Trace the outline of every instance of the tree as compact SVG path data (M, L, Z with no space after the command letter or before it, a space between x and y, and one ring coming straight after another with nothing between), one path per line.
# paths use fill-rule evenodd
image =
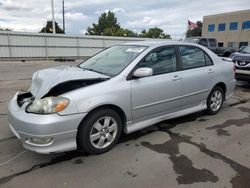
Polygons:
M40 33L53 33L53 26L52 21L47 21L46 26L41 29ZM64 35L64 33L63 29L60 28L57 22L55 22L55 27L56 33L63 33Z
M0 27L0 31L12 31L12 30L8 28L4 28Z
M192 37L201 36L202 34L202 22L201 21L197 21L196 24L199 26L193 29L188 29L186 35L186 37Z
M147 30L143 30L139 36L143 38L160 38L169 39L171 38L170 35L169 35L165 33L164 32L163 30L157 27L152 28L148 29L148 32Z
M114 36L118 36L129 37L138 37L138 34L131 30L127 29L119 28L114 34Z
M114 13L110 11L102 13L98 20L98 22L97 24L93 23L92 26L93 27L88 27L86 35L101 35L110 36L114 36L117 31L121 28Z
M88 26L86 35L95 35L114 36L133 37L138 37L157 38L170 38L170 35L165 34L163 30L159 28L155 27L156 28L150 28L148 31L144 30L139 34L131 30L124 28L121 27L117 20L117 18L113 12L109 11L107 12L102 13L98 19L98 23L93 23L92 26L89 27Z

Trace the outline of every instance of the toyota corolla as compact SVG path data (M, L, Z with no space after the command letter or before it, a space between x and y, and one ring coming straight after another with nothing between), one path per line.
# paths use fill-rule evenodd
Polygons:
M76 149L85 151L91 154L99 154L110 150L117 142L122 132L128 134L168 119L182 116L199 111L206 110L208 114L216 114L221 108L225 100L232 96L235 87L234 68L234 63L225 63L216 55L208 49L197 44L170 41L156 42L147 42L138 42L121 45L113 46L99 53L77 66L62 66L41 70L34 73L31 86L27 92L18 91L10 102L8 116L10 129L21 141L24 148L40 153L49 153L62 152Z

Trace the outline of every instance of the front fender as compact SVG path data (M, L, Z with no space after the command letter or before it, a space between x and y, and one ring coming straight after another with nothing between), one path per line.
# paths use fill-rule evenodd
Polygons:
M77 109L78 109L79 113L87 113L100 106L107 105L114 105L122 109L124 112L128 121L132 119L131 110L130 81L125 80L118 83L114 83L104 82L97 85L92 85L92 86L80 89L79 90L70 92L70 95L76 105Z

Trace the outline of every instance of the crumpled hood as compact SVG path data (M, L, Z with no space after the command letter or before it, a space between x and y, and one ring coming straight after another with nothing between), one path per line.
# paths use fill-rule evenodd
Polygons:
M97 79L101 78L108 79L109 77L98 73L82 69L78 67L68 66L61 66L57 67L51 68L41 70L34 73L32 79L32 83L30 89L30 91L35 98L40 98L47 94L53 87L61 83L73 80L82 80L87 79L85 80L93 79Z

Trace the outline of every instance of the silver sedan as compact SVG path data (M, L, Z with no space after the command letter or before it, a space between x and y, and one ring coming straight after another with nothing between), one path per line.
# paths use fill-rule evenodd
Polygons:
M61 152L78 149L83 150L91 154L99 154L110 150L117 142L122 132L131 133L165 120L178 117L206 109L208 114L216 114L221 108L225 100L232 95L235 87L234 68L233 63L225 63L216 55L208 49L196 44L169 41L159 42L151 42L147 41L126 44L111 47L99 53L77 66L61 66L38 71L34 73L30 89L26 92L17 92L9 104L8 116L10 129L21 141L24 148L40 153L48 153Z

